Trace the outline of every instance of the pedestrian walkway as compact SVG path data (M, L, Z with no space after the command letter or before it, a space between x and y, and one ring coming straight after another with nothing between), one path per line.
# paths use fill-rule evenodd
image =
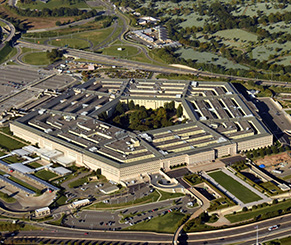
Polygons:
M209 223L208 225L214 227L219 227L227 225L231 225L231 222L226 218L222 215L221 215L217 221L213 223Z
M193 187L192 187L188 189L202 204L200 208L198 209L192 214L188 220L188 221L194 219L199 216L199 215L205 211L210 207L210 203L208 199L206 198L199 192ZM179 227L176 231L174 235L173 242L175 244L177 244L178 239L179 235L183 228L186 223L185 223ZM186 183L183 179L180 180L184 181Z

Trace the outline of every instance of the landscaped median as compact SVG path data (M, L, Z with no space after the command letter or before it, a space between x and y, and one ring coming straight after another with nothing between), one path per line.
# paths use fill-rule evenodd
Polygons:
M159 190L158 192L156 191L153 192L148 195L138 199L125 203L116 204L112 204L101 202L95 203L91 205L86 207L85 209L95 210L105 209L117 209L129 207L136 205L144 204L152 202L156 202L159 198L159 201L161 201L165 200L180 197L185 195L178 193L172 193L164 192ZM160 196L161 193L161 198Z
M279 215L282 214L290 213L291 211L291 200L288 200L277 203L276 201L272 201L275 203L273 205L265 203L253 206L250 210L244 211L237 213L231 214L224 216L232 223L234 223L246 221L255 221L268 218L274 217Z
M170 233L174 233L179 226L181 221L186 215L183 214L179 212L174 211L166 214L162 216L160 216L150 219L147 220L138 224L128 227L124 230L147 231L161 232Z

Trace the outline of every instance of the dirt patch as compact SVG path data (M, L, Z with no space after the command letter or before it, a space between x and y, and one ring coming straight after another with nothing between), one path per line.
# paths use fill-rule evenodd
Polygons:
M3 13L8 16L11 17L21 20L22 23L28 25L30 30L37 29L42 29L46 28L55 27L56 25L55 26L56 21L64 22L69 20L74 21L74 18L77 16L65 17L28 17L20 16L16 14L9 10L4 4L0 5L0 12Z
M266 165L265 169L266 171L271 172L272 172L272 174L280 178L284 178L285 180L285 177L291 175L291 158L286 151L285 152L270 156L266 156L263 158L258 159L255 161L254 161L258 166L262 164ZM272 171L275 170L275 169L281 171L281 173L277 173Z
M270 156L265 156L264 158L260 158L254 161L254 162L258 165L264 164L266 167L266 169L270 169L277 168L280 164L281 163L291 164L291 159L289 155L285 152Z

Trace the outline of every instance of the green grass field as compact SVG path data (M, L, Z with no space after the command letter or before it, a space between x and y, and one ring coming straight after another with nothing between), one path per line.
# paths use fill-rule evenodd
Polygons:
M257 40L257 35L254 34L240 29L231 29L229 30L225 30L219 31L213 34L214 35L216 35L220 37L228 39L232 39L233 40L235 38L239 39L239 41L251 41L256 42Z
M49 44L60 47L64 47L66 45L71 48L80 49L88 49L89 47L89 42L85 40L81 39L78 39L74 37L75 38L62 38L54 40L49 41Z
M29 189L35 192L38 192L38 189L36 187L32 186L25 182L19 179L12 176L9 177L10 180L15 182L16 183L20 184L20 185Z
M15 150L16 149L21 148L26 145L24 145L24 144L16 140L2 134L0 134L0 147L5 149L9 151Z
M290 245L291 243L291 236L287 236L289 237L286 237L270 241L271 242L264 243L264 245L280 245L278 244L283 245Z
M12 163L16 163L21 161L21 159L20 159L15 155L11 156L10 156L3 159L2 160L7 163L11 164Z
M17 52L16 48L12 48L10 45L6 44L0 52L0 64L8 60L14 56Z
M42 165L36 162L32 162L27 164L26 165L33 168L37 168L42 166Z
M94 210L95 209L106 209L113 208L111 209L118 208L131 206L134 204L141 204L153 202L157 201L159 199L160 195L157 191L153 191L155 192L149 194L149 195L143 197L127 203L116 204L112 204L112 205L101 202L94 204L88 207L88 209ZM160 201L161 201L182 196L184 196L183 194L179 193L169 193L161 191L158 192L160 192L162 196L161 195Z
M102 52L104 55L108 55L117 57L122 58L127 58L131 56L134 56L138 54L139 50L138 48L127 45L122 44L120 45L113 45L109 47L102 50ZM120 51L116 49L121 48L123 49Z
M100 21L94 21L81 25L70 27L53 31L49 31L36 33L27 33L22 35L23 38L35 38L37 42L40 39L48 37L59 37L65 35L73 34L82 32L86 31L95 30L101 29L103 25L101 24L105 21L102 20Z
M37 172L35 174L33 174L41 179L46 180L46 181L50 179L59 176L57 175L56 174L46 170L41 170Z
M75 38L79 38L87 40L87 39L92 42L95 47L97 45L105 39L111 34L114 29L113 27L110 27L105 29L94 31L90 31L77 34L73 34L72 37Z
M194 49L190 48L179 48L175 53L179 55L183 58L187 60L188 59L196 60L198 64L199 63L210 63L224 67L227 69L233 68L234 69L244 69L248 70L249 68L243 65L233 63L233 62L225 58L209 52L203 52L195 51Z
M82 177L84 178L80 178L68 184L68 185L70 188L74 188L82 185L88 181L88 178L86 177Z
M252 219L259 215L265 214L266 213L275 211L280 210L287 209L285 208L291 207L291 200L286 200L288 201L278 203L274 205L256 209L253 211L242 212L235 214L226 215L225 217L232 223L234 223L247 220Z
M48 8L50 9L63 7L78 8L88 8L88 6L84 0L78 2L77 0L75 4L72 4L70 5L69 1L59 0L51 0L46 3L42 3L41 1L36 1L32 4L26 4L22 3L19 1L17 2L17 6L21 8L25 8L38 9L40 10L44 8Z
M224 173L220 171L216 171L216 172L209 173L209 177L210 176L214 179L222 186L230 192L240 200L244 203L247 203L255 201L262 199L254 193L252 192L244 186L242 185L238 182Z
M150 220L134 225L130 227L126 228L126 230L149 231L161 232L170 233L174 233L177 228L177 225L180 220L184 217L184 214L177 212L172 212L165 215L158 217L156 217Z
M1 199L6 202L8 203L12 203L16 202L16 199L12 197L10 197L6 194L2 192L0 192L0 199Z
M28 53L23 56L22 61L25 63L33 65L47 65L51 63L49 59L47 57L47 53L45 52L37 52L33 53Z

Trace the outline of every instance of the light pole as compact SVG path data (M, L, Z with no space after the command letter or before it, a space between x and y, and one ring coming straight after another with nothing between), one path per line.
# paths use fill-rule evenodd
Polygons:
M258 224L255 228L257 229L256 232L256 245L259 245L258 238Z

